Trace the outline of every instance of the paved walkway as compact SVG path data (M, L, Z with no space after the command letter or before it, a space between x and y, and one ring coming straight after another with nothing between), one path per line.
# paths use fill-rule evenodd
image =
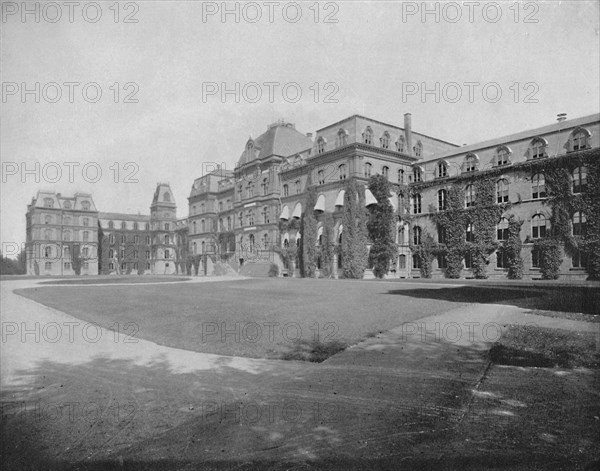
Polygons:
M435 439L452 432L461 421L489 364L483 354L509 324L530 325L600 333L598 324L558 319L527 314L520 308L495 304L474 304L404 324L354 346L320 364L231 357L173 349L87 324L65 314L12 293L13 289L36 286L35 280L1 282L2 348L2 400L64 404L68 401L93 401L110 411L110 404L130 405L136 414L120 420L74 421L66 417L36 424L36 443L46 450L43 459L58 463L84 459L166 460L179 463L177 467L193 469L200 463L246 464L258 460L263 463L313 463L325 460L389 459L393 469L395 456L405 456L416 440ZM21 446L14 452L15 462L36 452L29 438L10 438ZM204 276L189 282L217 281ZM13 420L22 419L22 412L9 417ZM23 326L31 332L23 336Z

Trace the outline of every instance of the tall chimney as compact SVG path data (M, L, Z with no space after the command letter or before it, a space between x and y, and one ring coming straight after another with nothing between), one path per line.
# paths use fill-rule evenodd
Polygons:
M405 138L407 147L407 151L406 153L410 155L414 155L412 140L412 120L411 113L404 113L404 126Z

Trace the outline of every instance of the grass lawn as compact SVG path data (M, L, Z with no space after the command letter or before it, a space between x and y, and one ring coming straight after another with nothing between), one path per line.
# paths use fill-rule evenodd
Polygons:
M214 283L180 284L153 286L100 286L80 287L56 286L25 289L16 292L36 301L67 313L79 319L108 327L118 323L122 332L153 341L159 344L195 351L261 358L302 358L308 349L314 348L317 356L327 356L319 344L332 344L333 350L338 350L341 344L353 344L375 333L387 330L408 321L440 313L469 302L464 289L442 289L443 296L419 296L420 289L413 284L402 287L396 284L278 278L229 281ZM494 290L487 288L487 300L500 299L530 296L530 291ZM425 291L436 292L430 284Z
M165 282L178 282L190 280L192 278L167 276L135 276L116 277L114 276L101 278L97 277L92 278L86 277L80 277L68 279L64 279L41 282L40 284L62 285L83 284L93 285L96 284L139 284Z

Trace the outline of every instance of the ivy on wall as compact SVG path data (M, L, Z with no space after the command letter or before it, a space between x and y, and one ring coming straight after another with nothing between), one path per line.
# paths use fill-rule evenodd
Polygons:
M369 183L369 188L378 203L370 206L370 212L367 224L368 233L372 244L369 256L373 266L374 275L378 278L382 278L388 273L390 266L390 261L395 259L397 252L397 247L395 241L395 217L393 207L389 200L390 186L388 179L382 175L375 175L370 178Z
M518 220L514 215L510 215L508 219L508 236L503 245L503 250L505 251L508 263L508 279L522 279L523 275L523 260L521 255L522 247L522 243L520 233L523 222L522 220Z
M350 178L345 187L344 204L342 218L343 229L342 242L342 260L343 274L344 278L359 279L363 278L368 259L366 219L364 187L358 184L355 179Z
M323 230L321 241L319 248L319 254L321 261L321 276L327 278L332 276L333 269L334 247L334 219L332 213L325 213L322 218Z
M305 201L303 211L300 222L300 230L301 234L300 245L300 271L302 277L314 278L316 274L317 262L317 220L314 213L314 209L317 199L315 188L310 188Z

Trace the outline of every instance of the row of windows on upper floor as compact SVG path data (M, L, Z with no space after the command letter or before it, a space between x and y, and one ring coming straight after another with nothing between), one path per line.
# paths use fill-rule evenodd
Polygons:
M573 194L585 192L587 187L587 169L584 165L574 169L571 180L571 190ZM543 173L533 174L531 182L532 199L541 199L547 196L546 192L545 179ZM501 178L496 183L496 202L500 204L509 202L509 181L505 178ZM475 189L474 185L470 184L465 187L464 196L464 208L474 207L477 201ZM440 189L437 192L438 211L442 211L448 209L448 190L444 189ZM422 196L419 192L413 195L411 203L413 214L421 214L423 209L422 206ZM399 195L399 207L404 208L402 197Z
M79 231L75 231L65 230L60 235L60 230L56 230L48 228L44 230L43 235L44 240L55 240L55 233L61 240L68 241L77 241L78 237ZM81 231L81 241L86 242L91 241L91 235L90 231Z
M341 147L347 145L349 132L341 127L336 134L335 148ZM369 145L375 145L375 136L371 127L368 125L362 134L362 143ZM379 138L379 146L383 149L390 149L392 140L390 133L385 130ZM319 136L316 143L317 147L317 153L321 154L333 148L328 148L328 142L323 136ZM404 135L400 134L398 138L395 142L395 150L402 153L407 151L406 143ZM416 157L422 157L423 144L419 139L414 147L413 145L413 152Z
M566 145L567 152L572 152L590 148L591 146L591 134L586 128L577 128L571 134ZM530 143L526 153L527 159L539 159L548 157L548 142L544 139L540 137L536 137ZM496 167L510 165L512 152L508 146L502 145L497 148L494 155L492 166ZM468 153L465 158L460 171L466 173L474 172L479 170L479 157L474 153ZM445 178L450 176L450 163L444 160L440 160L436 165L434 178ZM425 172L422 166L416 165L413 168L413 174L409 178L409 182L419 182L423 181ZM399 178L399 183L403 182Z
M44 198L43 200L45 209L46 208L54 208L55 200L52 198ZM84 210L90 210L91 208L91 204L88 200L85 200L81 201L81 209ZM62 205L63 209L73 209L71 201L67 200L63 201Z
M48 215L42 215L43 223L47 225L56 224L60 224L60 220L61 220L60 216ZM78 225L79 218L66 215L62 216L62 225ZM90 226L90 218L84 217L81 220L81 226Z
M70 247L67 245L61 246L57 246L49 245L44 247L43 258L70 258ZM79 250L81 250L80 254L82 258L89 258L92 251L91 251L90 247L84 246Z
M231 215L226 218L219 218L216 227L214 227L212 218L207 220L203 219L199 221L193 221L191 226L192 230L192 234L204 233L214 231L220 232L233 230L234 219ZM246 226L250 227L254 226L256 221L255 216L255 209L248 209L245 211L240 211L237 216L237 227L240 228ZM271 220L271 214L269 207L265 206L260 211L260 224L270 224Z
M531 219L530 223L531 229L531 238L536 239L543 238L550 234L550 221L544 214L536 213ZM577 236L582 236L586 235L587 225L587 219L585 213L581 212L575 212L572 217L571 222L571 227L572 235ZM507 218L501 218L496 227L496 237L498 241L506 241L509 237L509 223ZM416 225L413 228L412 241L413 245L421 245L423 230L420 226ZM465 226L465 242L475 242L475 233L473 224L469 224ZM438 243L443 244L447 244L447 236L445 228L437 226ZM404 234L404 225L399 228L399 241L405 241Z
M171 223L163 223L162 229L166 231L171 231ZM128 224L123 220L120 224L120 230L128 230ZM138 222L134 222L132 226L134 230L141 230L140 227L143 227ZM115 229L115 225L113 221L108 221L108 229L112 230ZM146 222L143 225L145 231L150 231L150 223ZM160 225L157 229L160 230Z
M142 239L139 235L135 235L128 237L124 234L122 234L117 238L114 234L110 234L108 237L109 244L115 244L116 240L120 240L120 243L123 244L130 242L134 244L140 244ZM167 234L160 237L162 238L156 239L159 243L163 243L167 245L174 243L178 244L182 241L180 237L176 237L174 238ZM150 235L146 235L144 240L146 245L151 245L152 240Z
M238 241L240 251L247 251L252 253L262 248L267 249L271 247L271 239L269 233L264 233L260 239L260 244L257 246L256 237L254 234L248 234L248 243L245 243L243 234ZM195 241L190 244L190 249L193 254L215 253L215 247L213 243L202 241L199 245ZM228 243L228 250L233 251L237 250L235 249L235 241L230 245Z
M134 248L128 248L128 251L124 248L120 248L118 251L114 249L109 249L108 254L108 259L114 259L116 256L119 260L130 259L138 259L140 253L145 253L145 259L151 259L151 250L139 251ZM171 259L175 252L168 249L164 249L164 259ZM163 253L159 250L158 258L162 258Z

